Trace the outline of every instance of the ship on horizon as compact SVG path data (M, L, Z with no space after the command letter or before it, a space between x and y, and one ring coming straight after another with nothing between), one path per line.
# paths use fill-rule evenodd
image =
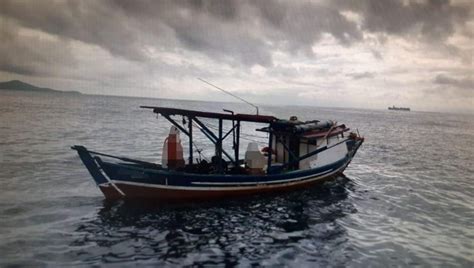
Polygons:
M410 108L406 107L397 107L393 105L392 107L388 107L388 110L392 110L405 111L410 111Z

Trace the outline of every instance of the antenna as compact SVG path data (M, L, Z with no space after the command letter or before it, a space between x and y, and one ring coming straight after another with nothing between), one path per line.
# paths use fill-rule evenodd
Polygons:
M259 114L259 110L258 106L255 105L240 97L235 95L230 92L208 82L200 78L196 78L203 82L221 91L234 97L250 105L255 108L256 108L256 112L257 116Z

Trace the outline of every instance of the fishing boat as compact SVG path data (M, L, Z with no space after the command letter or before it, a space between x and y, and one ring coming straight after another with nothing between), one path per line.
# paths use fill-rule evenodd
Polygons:
M270 115L249 114L241 114L226 110L219 113L163 107L141 106L167 119L171 124L170 132L164 143L161 163L155 163L93 151L77 144L71 148L77 151L79 157L102 192L106 199L128 199L147 198L170 201L199 200L234 197L254 194L279 192L308 187L335 177L343 172L349 164L364 140L357 132L352 132L343 124L331 121L299 121L295 115L288 119L280 119ZM258 133L264 133L268 138L264 145L249 141L245 152L241 151L242 128L244 124L256 125ZM208 139L213 148L213 157L209 160L196 157L195 135L202 135ZM187 138L187 157L184 157L181 133ZM210 127L210 122L214 123L215 128Z

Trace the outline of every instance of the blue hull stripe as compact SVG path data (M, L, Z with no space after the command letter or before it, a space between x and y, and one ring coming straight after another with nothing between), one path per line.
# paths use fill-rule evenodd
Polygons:
M267 184L239 185L238 184L225 186L226 187L218 186L198 186L200 187L192 186L185 186L167 185L144 183L135 182L127 181L112 181L115 183L120 185L118 186L127 185L139 186L158 189L175 190L202 191L245 191L258 189L269 188L293 185L311 182L321 180L329 177L341 171L346 167L342 166L340 169L320 176L311 176L300 178L297 180L293 180L289 182L285 182L272 184Z
M314 169L299 171L293 171L281 174L256 176L242 175L208 175L185 173L160 171L127 166L113 163L105 162L100 163L103 169L110 179L118 182L123 181L151 184L177 186L192 186L196 187L217 185L222 186L251 185L285 183L300 180L311 177L320 176L326 174L343 166L351 159L347 156L338 161L328 165Z

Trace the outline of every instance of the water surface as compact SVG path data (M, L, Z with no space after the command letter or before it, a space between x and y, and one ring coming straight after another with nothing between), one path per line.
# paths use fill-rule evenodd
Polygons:
M358 129L367 139L343 176L317 187L279 195L250 197L213 203L174 205L137 202L106 202L70 146L78 143L95 150L152 161L160 160L161 147L169 126L166 120L138 107L142 105L156 105L216 111L226 108L239 112L253 113L253 109L241 104L179 101L99 96L72 96L56 94L1 92L0 104L0 266L13 265L58 266L70 265L137 264L148 266L166 265L293 266L386 266L390 265L415 266L459 266L472 267L474 263L474 188L473 183L474 119L472 115L302 107L260 107L261 112L286 118L297 114L302 119L332 119ZM266 141L266 135L252 131L258 125L248 125L244 130L242 149L249 140ZM210 156L212 149L202 138L195 140L205 155Z

